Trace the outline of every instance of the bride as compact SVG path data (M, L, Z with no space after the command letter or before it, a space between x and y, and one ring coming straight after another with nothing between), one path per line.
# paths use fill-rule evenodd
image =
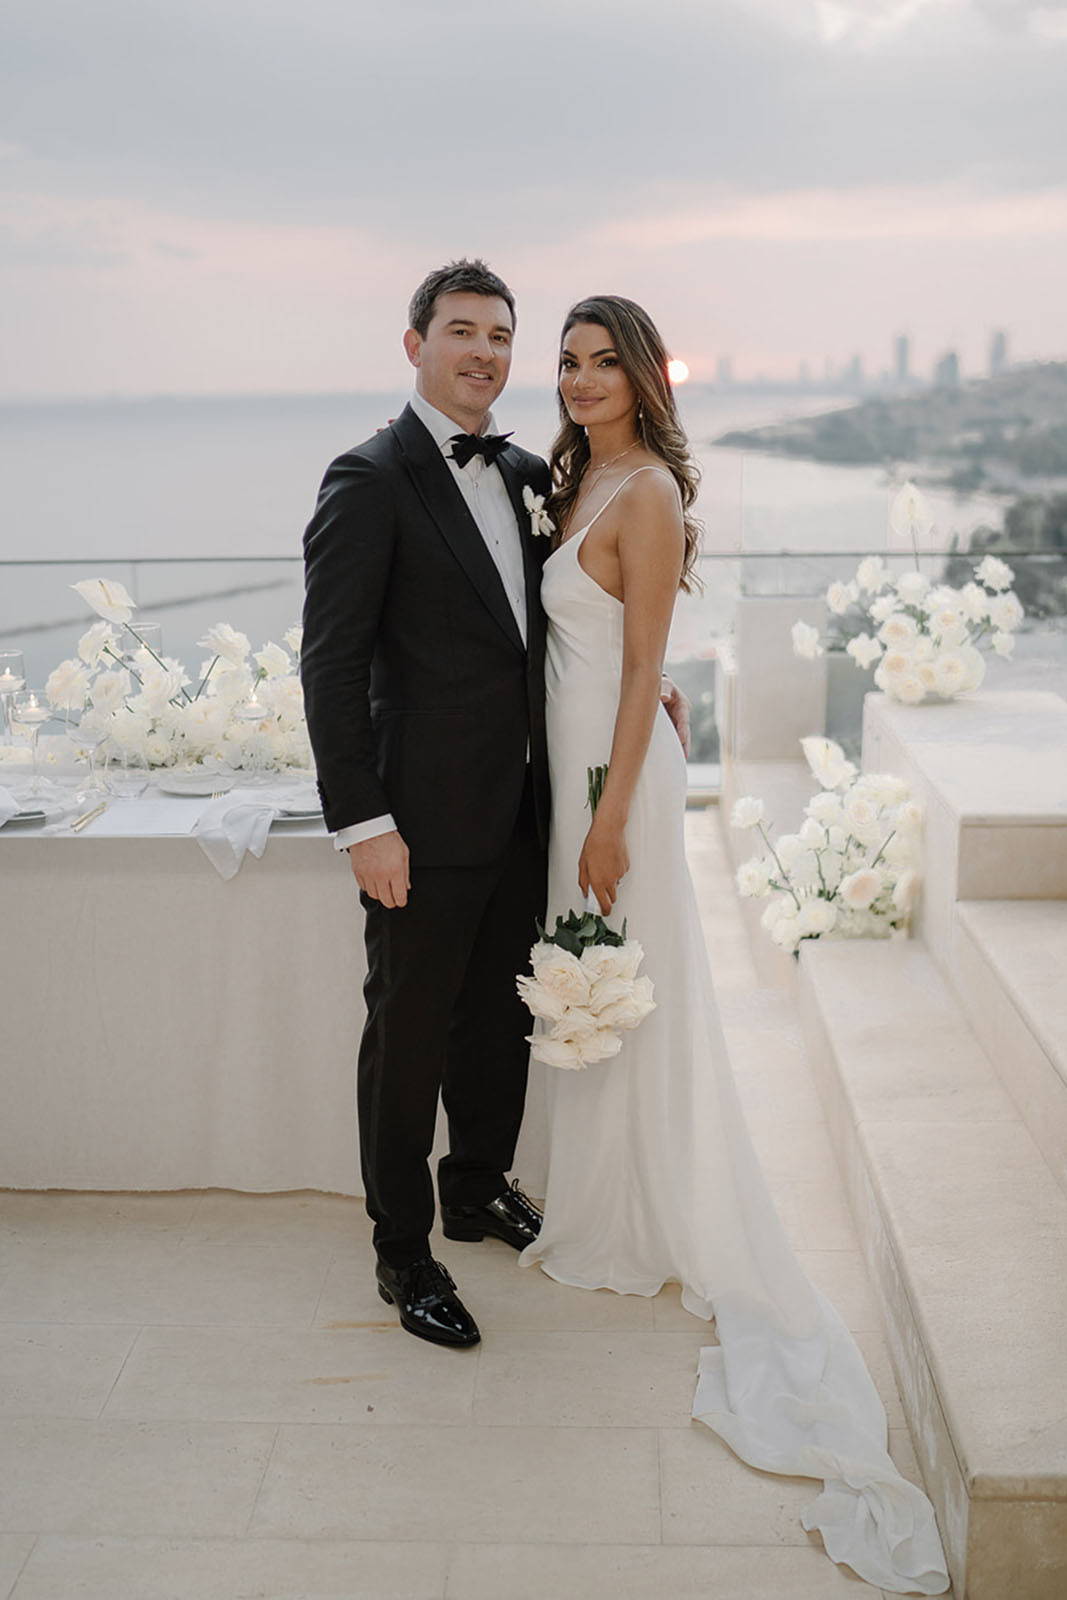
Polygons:
M807 1281L784 1236L748 1136L729 1066L684 849L685 759L659 697L660 677L676 593L689 587L698 546L692 508L698 480L668 382L664 344L645 311L628 300L604 295L579 302L565 319L559 365L560 430L553 448L553 516L561 535L545 564L542 595L549 622L546 666L548 737L553 796L547 927L589 893L643 945L657 1005L613 1059L579 1071L549 1071L550 1156L543 1228L520 1258L565 1285L652 1296L667 1282L680 1282L685 1309L715 1324L718 1342L702 1350L693 1412L755 1468L823 1479L823 1489L803 1516L804 1527L819 1530L830 1556L891 1593L943 1594L949 1583L931 1506L922 1492L901 1477L887 1453L885 1412L853 1339L832 1305ZM609 770L593 820L587 806L587 768L606 764Z

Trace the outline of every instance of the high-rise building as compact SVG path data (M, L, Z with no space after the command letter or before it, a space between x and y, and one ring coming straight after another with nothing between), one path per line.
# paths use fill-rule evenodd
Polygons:
M905 383L910 379L910 341L908 335L900 334L894 339L894 377L898 382Z
M959 358L956 351L950 349L935 364L933 379L935 386L940 388L951 389L959 388L960 382L960 371Z
M733 375L732 358L728 356L719 356L716 365L716 383L723 387L729 387L733 382Z
M846 383L850 386L859 387L863 385L864 377L863 361L861 355L857 353L851 358L846 367L843 375Z
M1008 339L1005 330L996 330L992 333L990 341L988 370L991 377L1001 376L1009 367L1008 352Z

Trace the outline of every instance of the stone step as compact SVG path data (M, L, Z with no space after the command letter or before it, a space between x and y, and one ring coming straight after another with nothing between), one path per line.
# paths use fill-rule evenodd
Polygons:
M1067 900L995 901L962 901L958 904L949 971L956 993L1002 1084L1059 1182L1067 1191Z
M1067 700L1044 691L987 692L942 705L904 706L870 693L864 703L863 769L896 773L907 780L927 815L924 836L924 890L917 925L935 956L947 967L958 900L1067 898Z
M928 1488L935 1501L958 1596L971 1600L1058 1600L1067 1592L1067 1408L1064 1403L1063 1354L1067 1312L1067 1194L1061 1189L928 950L917 943L816 941L801 946L799 991L806 1038L876 1294L880 1299L900 1390Z

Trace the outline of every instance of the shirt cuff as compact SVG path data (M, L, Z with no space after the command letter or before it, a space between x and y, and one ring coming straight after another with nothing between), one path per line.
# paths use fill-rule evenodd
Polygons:
M351 845L365 841L396 829L396 824L391 814L382 815L341 829L334 836L334 848L339 851L347 849Z

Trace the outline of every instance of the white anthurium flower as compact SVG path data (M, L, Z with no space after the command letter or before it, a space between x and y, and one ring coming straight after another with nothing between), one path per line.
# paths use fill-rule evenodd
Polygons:
M873 622L881 624L898 611L898 600L895 593L880 594L869 606L869 614Z
M756 826L763 820L765 813L764 803L762 799L752 796L739 797L732 809L730 821L732 826L739 829L748 829Z
M792 641L795 654L803 659L813 660L825 653L819 641L819 632L815 627L798 619L793 625L791 632Z
M878 636L884 645L892 649L905 651L912 648L919 635L919 629L915 619L905 612L894 611L881 625Z
M56 709L69 710L83 705L90 684L90 675L84 664L75 657L60 663L49 676L45 685L45 696L49 705Z
M859 585L855 582L843 583L838 581L830 584L826 592L826 602L831 612L838 615L844 614L859 597Z
M912 869L907 869L900 874L892 889L892 901L895 908L906 914L912 911L917 901L920 882L918 873Z
M843 750L839 744L822 736L807 736L800 741L803 753L813 775L823 788L829 790L840 788L857 775L855 765L845 759Z
M986 555L978 565L975 575L978 581L990 589L999 591L1009 589L1014 580L1014 572L1006 563L992 555Z
M889 525L892 543L909 548L917 548L928 541L934 527L934 518L928 502L912 481L908 480L900 489L891 503L889 514Z
M105 713L115 712L130 692L131 682L129 673L124 669L113 669L98 673L91 683L90 694L94 708Z
M219 656L235 667L243 667L250 653L251 646L247 636L233 629L229 624L220 623L209 629L206 635L197 641L198 646L209 652L213 656Z
M1014 632L1020 625L1024 617L1024 610L1016 595L1012 592L997 595L989 601L988 612L989 619L995 629L1002 632Z
M108 648L114 649L118 637L113 627L104 619L91 625L78 642L78 655L85 664L91 668L98 666Z
M129 622L136 604L123 585L116 580L99 578L83 580L71 586L99 615L110 623L123 624Z
M846 652L860 669L869 669L872 664L880 658L883 652L883 646L870 635L865 632L847 641Z
M292 666L292 661L288 653L275 643L270 641L254 655L254 659L269 679L289 674Z
M931 581L928 576L917 570L912 570L904 573L895 580L895 587L899 600L905 605L918 605L931 587Z
M555 525L545 509L546 496L535 494L530 484L524 484L522 493L523 503L530 517L530 531L535 536L549 536L555 532Z
M303 628L301 624L296 624L287 629L283 636L284 642L295 655L299 656L302 648Z
M857 568L856 581L860 589L867 593L878 594L889 581L889 574L883 559L877 555L871 555L863 559Z
M854 910L863 910L870 906L882 888L881 876L874 869L862 868L843 879L839 886L838 893L845 905Z
M739 895L748 898L761 898L769 892L771 879L774 869L772 860L765 857L754 857L742 863L737 870L735 879Z
M833 928L837 920L837 908L825 898L814 896L802 902L797 918L800 933L804 936L821 936L829 933Z
M1013 654L1016 642L1015 635L998 630L992 634L990 642L995 653L1004 658L1010 658Z

